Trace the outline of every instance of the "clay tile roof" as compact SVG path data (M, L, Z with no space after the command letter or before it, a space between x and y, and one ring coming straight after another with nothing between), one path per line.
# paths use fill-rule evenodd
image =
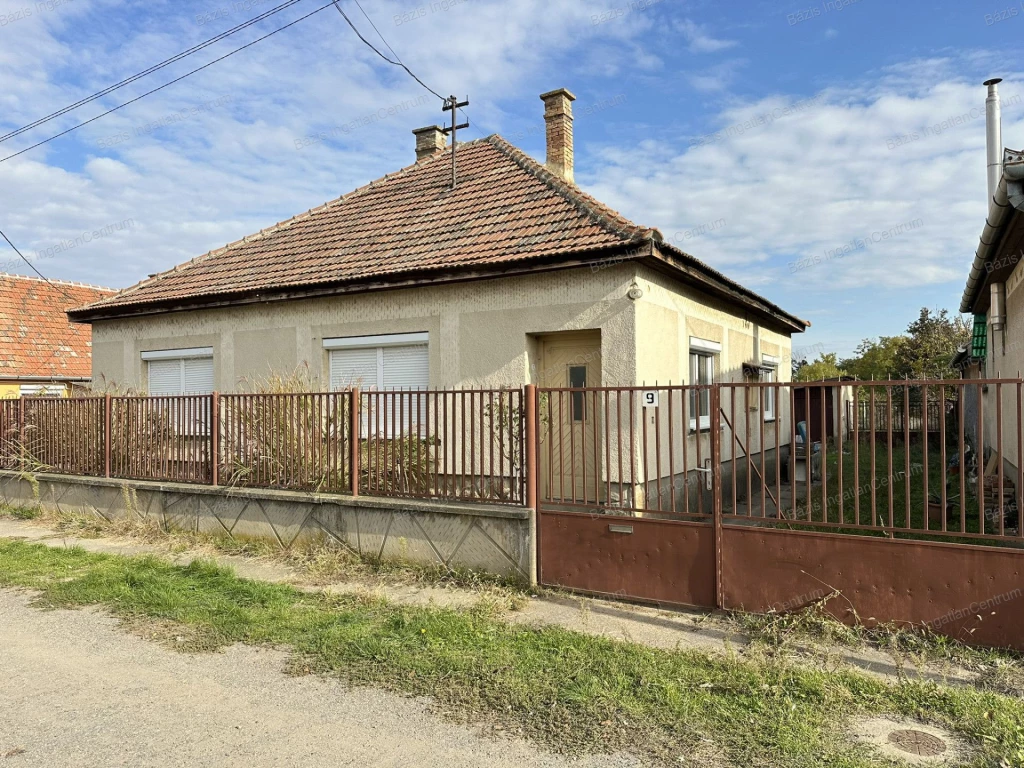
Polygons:
M0 380L24 378L39 379L82 379L91 377L91 328L69 323L66 310L108 297L116 291L99 287L13 275L0 274Z
M458 146L458 187L451 190L451 148L314 209L162 273L70 314L76 322L160 308L239 300L247 296L308 290L345 284L423 278L442 271L474 268L495 270L536 260L571 259L598 252L659 242L663 239L656 230L640 227L556 175L496 134ZM761 298L730 282L733 288L767 305ZM714 271L689 256L679 254L709 273Z

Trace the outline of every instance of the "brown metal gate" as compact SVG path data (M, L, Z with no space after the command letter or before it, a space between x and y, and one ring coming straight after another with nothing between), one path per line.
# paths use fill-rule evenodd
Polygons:
M542 389L528 393L533 489L527 491L538 512L539 580L545 585L639 601L758 612L786 612L824 600L827 609L844 621L893 622L926 627L972 644L1024 648L1024 592L1018 576L1024 566L1024 532L1019 511L1024 505L1024 383L1018 380L855 382L848 385L741 382L697 387ZM867 430L855 418L850 428L800 437L795 414L825 425L835 412L849 412L867 403ZM980 403L975 425L968 424L961 402L972 391Z
M716 572L713 477L716 431L711 429L714 394L710 387L646 387L537 390L536 414L539 481L537 490L539 579L543 584L590 593L659 603L711 607L716 605Z

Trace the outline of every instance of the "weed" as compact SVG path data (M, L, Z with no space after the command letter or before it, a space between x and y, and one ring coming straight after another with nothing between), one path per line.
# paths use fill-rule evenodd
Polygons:
M174 647L209 650L237 642L292 648L294 671L336 676L354 685L369 685L410 695L431 696L442 713L458 721L471 721L530 738L566 753L627 750L664 765L677 765L699 754L722 755L731 765L862 768L879 765L866 749L849 741L844 724L865 716L909 717L954 730L977 750L969 766L1014 765L1024 752L1024 701L989 690L953 688L911 680L890 684L852 672L797 667L777 657L755 660L649 648L552 628L532 629L496 621L485 606L464 610L396 606L367 596L304 593L290 587L243 580L209 562L177 567L152 557L129 558L15 542L0 542L0 585L37 590L40 607L103 606L141 630Z

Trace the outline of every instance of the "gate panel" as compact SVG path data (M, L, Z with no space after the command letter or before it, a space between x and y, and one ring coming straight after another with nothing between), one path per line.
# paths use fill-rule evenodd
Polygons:
M624 598L709 608L715 607L714 531L711 525L614 516L571 513L543 513L540 517L540 554L542 581L547 585Z
M723 583L726 609L765 613L798 610L838 592L826 607L836 618L847 623L897 622L926 628L970 644L1024 649L1024 595L1021 574L1024 569L1024 551L999 548L725 525L723 532Z
M710 387L540 388L537 409L540 480L538 487L539 578L544 585L667 604L714 607L716 594L715 535L712 524L712 450L716 442L710 403L714 400Z

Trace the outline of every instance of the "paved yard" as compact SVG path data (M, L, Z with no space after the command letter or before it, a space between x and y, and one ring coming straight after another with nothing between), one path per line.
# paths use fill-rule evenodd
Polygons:
M572 761L540 752L523 741L487 738L473 729L447 723L430 712L428 702L370 690L347 690L343 685L315 677L294 678L281 673L287 657L282 653L235 646L224 653L202 655L180 654L120 630L117 621L95 611L41 611L29 606L29 596L5 589L0 597L0 768L42 768L128 766L243 766L247 768L294 766L455 766L566 766L617 768L638 765L632 758L614 756Z

